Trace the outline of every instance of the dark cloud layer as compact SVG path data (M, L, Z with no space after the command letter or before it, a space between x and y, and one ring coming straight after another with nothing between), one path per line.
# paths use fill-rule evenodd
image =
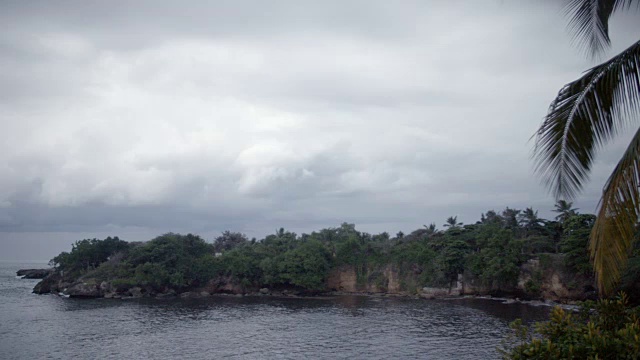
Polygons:
M168 231L195 232L210 237L228 228L261 237L281 226L301 232L353 221L364 231L409 231L429 222L442 223L450 214L472 223L487 209L536 207L547 217L553 201L531 172L530 137L540 123L550 100L560 87L594 63L572 45L559 4L555 2L441 1L392 3L385 1L298 2L223 1L188 4L162 1L92 2L11 1L0 4L0 20L6 27L0 40L0 259L42 259L56 254L77 238L114 234L137 241ZM628 134L601 153L591 180L577 204L585 211L594 211L601 186L620 153ZM629 45L640 33L636 14L616 17L612 24L613 54Z

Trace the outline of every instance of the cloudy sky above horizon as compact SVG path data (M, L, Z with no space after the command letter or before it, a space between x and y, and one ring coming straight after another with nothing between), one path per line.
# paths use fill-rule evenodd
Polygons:
M431 222L441 225L448 216L455 215L464 222L475 222L485 210L533 207L549 219L554 201L532 173L531 138L558 89L598 62L573 45L561 4L555 1L309 1L220 1L184 4L173 1L101 2L3 1L0 5L0 21L5 24L0 43L0 260L46 260L79 238L117 235L128 240L144 240L165 232L194 232L210 239L227 228L260 238L282 227L301 233L350 222L367 232L408 232ZM601 187L630 136L625 134L599 154L590 182L575 204L584 212L594 212ZM611 21L613 46L603 59L629 46L640 34L637 14L618 15Z

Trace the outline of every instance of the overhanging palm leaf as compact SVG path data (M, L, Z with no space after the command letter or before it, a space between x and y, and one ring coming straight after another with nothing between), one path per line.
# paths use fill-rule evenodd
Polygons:
M537 133L534 151L536 158L536 171L543 177L543 181L551 188L555 196L571 199L580 191L591 167L596 150L618 132L623 123L637 113L640 103L640 40L612 59L587 71L581 78L564 86L551 105L547 116Z
M637 221L640 215L640 128L605 185L598 215L591 234L590 246L600 293L608 294L613 291L622 271L626 265L628 255L632 249Z
M569 24L570 29L574 32L576 41L584 47L590 50L592 57L610 45L610 40L608 32L608 23L609 19L614 12L621 9L628 9L635 0L570 0L567 5L566 9L568 14L573 14Z
M551 105L547 116L537 133L534 151L536 159L536 170L558 198L573 199L581 189L588 177L596 150L613 137L630 120L636 118L640 112L640 40L614 58L589 70L579 79L564 86ZM627 175L617 178L615 171L605 190L601 206L601 214L607 214L600 221L591 239L592 255L596 261L594 265L601 291L609 291L619 278L630 240L627 229L638 222L638 201L629 193L621 197L619 190L624 186L629 189L639 186L638 178ZM623 168L631 158L640 156L640 148L634 147L632 143L618 167ZM620 203L634 208L621 213ZM617 241L621 242L614 246L610 246Z

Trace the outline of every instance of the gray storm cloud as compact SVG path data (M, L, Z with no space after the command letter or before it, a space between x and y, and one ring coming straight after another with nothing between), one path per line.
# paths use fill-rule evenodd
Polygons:
M391 3L372 1L308 2L215 2L186 6L177 2L65 2L2 2L0 18L9 30L0 35L0 241L7 258L23 255L35 238L70 239L108 233L139 240L168 230L212 234L229 228L260 237L283 225L296 231L309 231L350 221L367 231L409 231L429 222L441 223L451 214L471 223L488 209L535 207L546 215L554 202L531 172L530 140L557 90L593 63L572 46L560 6L554 2L444 1ZM577 204L585 211L594 210L600 188L624 144L624 139L603 152L589 185ZM614 20L612 53L627 46L640 32L638 23L623 17ZM60 252L58 239L49 252Z

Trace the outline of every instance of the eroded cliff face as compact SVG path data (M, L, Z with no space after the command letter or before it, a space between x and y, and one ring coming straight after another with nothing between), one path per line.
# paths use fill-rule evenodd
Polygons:
M332 291L349 292L357 292L362 290L358 288L358 279L357 274L354 267L348 266L343 266L334 269L330 272L327 281L327 288Z
M341 266L331 271L327 280L327 289L331 291L335 291L351 293L371 293L375 294L379 293L388 294L404 294L407 292L402 289L401 282L402 280L398 271L393 265L387 265L379 269L370 269L359 277L355 269L351 266Z
M383 273L387 280L387 292L392 293L398 293L402 292L399 272L395 268L391 266L387 266L383 272Z
M406 274L403 277L395 266L388 264L380 268L369 269L365 272L359 275L353 266L341 266L330 271L327 281L327 289L331 291L335 291L351 293L375 293L398 294L407 294L411 292L410 290L417 282L415 274Z
M563 255L557 254L547 254L537 259L532 259L521 266L520 276L518 280L517 289L526 293L532 296L555 301L570 300L578 300L595 299L597 296L593 277L587 276L583 274L576 274L565 267Z
M358 274L355 268L350 266L343 266L332 270L329 274L327 282L327 290L349 293L375 293L413 295L417 295L427 298L434 298L467 295L491 295L510 296L531 299L541 299L557 301L568 301L594 299L597 295L593 282L593 278L582 275L577 275L564 267L562 255L554 254L548 254L542 259L532 259L521 266L517 284L511 287L503 288L484 285L480 280L464 274L459 274L457 283L452 283L450 287L432 287L421 285L415 272L406 272L402 274L394 265L386 265L380 268L370 268L364 273Z

